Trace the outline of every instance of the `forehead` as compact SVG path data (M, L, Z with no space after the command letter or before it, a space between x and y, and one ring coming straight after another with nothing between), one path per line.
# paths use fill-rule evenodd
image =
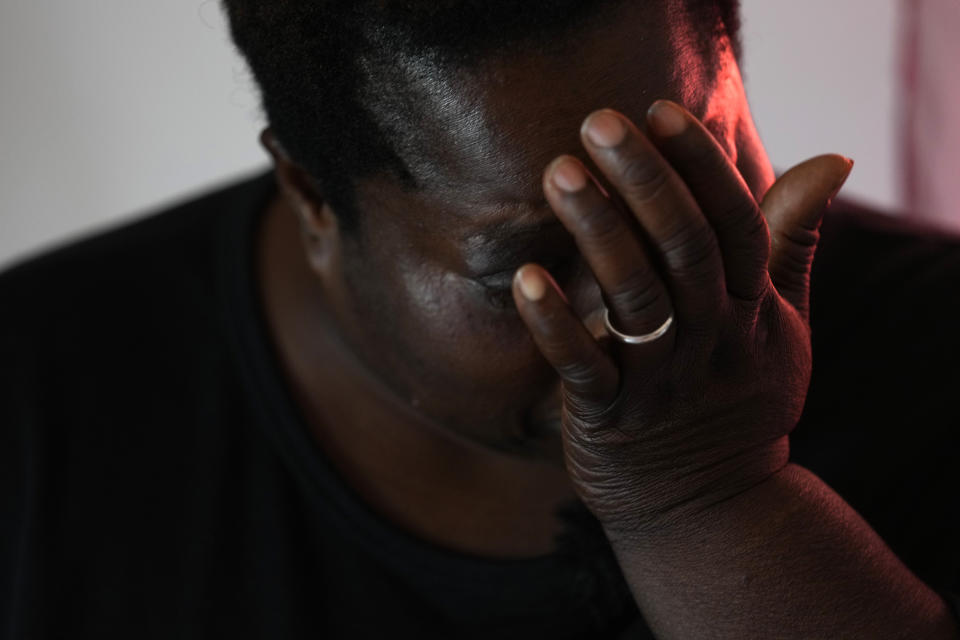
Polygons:
M391 122L392 133L399 138L399 152L418 185L419 199L468 218L481 217L495 209L501 216L527 209L545 207L540 186L543 168L557 155L568 153L587 159L579 141L580 122L593 110L605 107L617 109L638 123L653 100L670 97L695 110L705 100L707 72L688 17L676 2L625 2L597 27L574 33L548 51L531 49L486 60L478 67L451 69L424 57L399 59L393 79L384 79L384 86L401 86L407 111L416 111L413 118L397 118L397 101L379 101L387 112L376 114L379 120Z

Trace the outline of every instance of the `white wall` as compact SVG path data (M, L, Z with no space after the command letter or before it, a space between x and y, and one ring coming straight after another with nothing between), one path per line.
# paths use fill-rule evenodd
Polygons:
M890 209L901 206L901 186L897 163L897 94L900 84L898 14L900 0L742 0L745 44L745 72L748 94L758 127L775 167L783 170L811 156L827 152L843 153L857 162L844 191L871 204Z
M100 225L267 162L256 141L261 119L252 83L233 51L218 6L214 0L0 0L0 262L49 242Z
M903 131L904 199L913 215L922 215L927 221L960 233L960 116L960 42L960 0L913 0L904 6L910 13L903 22L907 35L904 57L909 63L904 65L905 82L908 88L903 97Z
M170 201L174 197L248 171L267 163L255 139L262 125L252 82L231 46L216 0L1 0L0 17L0 265L69 236ZM882 206L896 206L897 190L893 175L893 17L895 0L744 0L747 81L758 124L776 166L786 168L809 156L828 151L843 153L858 160L848 190Z

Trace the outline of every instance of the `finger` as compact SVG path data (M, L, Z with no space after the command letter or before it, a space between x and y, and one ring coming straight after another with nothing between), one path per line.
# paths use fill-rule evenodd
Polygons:
M517 271L513 284L513 294L519 313L543 356L553 367L561 378L566 393L584 408L599 410L607 407L616 397L619 385L619 372L613 361L570 309L552 278L539 265L526 264Z
M768 269L772 283L779 293L807 320L809 313L809 294L810 272L819 238L819 229L825 209L847 179L853 167L853 161L840 155L825 155L810 159L791 169L777 180L764 197L761 207L770 227L771 249Z
M639 222L663 265L665 278L681 329L696 330L714 326L726 299L726 293L722 263L716 236L685 184L650 141L627 119L613 110L604 109L587 116L580 134L588 153L623 199L626 205Z
M613 323L621 332L632 335L644 335L655 331L673 312L666 287L650 261L632 222L599 189L579 160L570 156L561 156L549 165L544 172L543 187L548 201L558 217L574 238L581 254L585 258L602 290Z
M647 113L652 140L684 181L711 225L717 237L722 255L727 289L734 297L749 301L758 301L767 289L769 281L767 269L770 242L767 224L753 195L740 173L717 141L701 122L680 106L670 101L661 100L655 103Z

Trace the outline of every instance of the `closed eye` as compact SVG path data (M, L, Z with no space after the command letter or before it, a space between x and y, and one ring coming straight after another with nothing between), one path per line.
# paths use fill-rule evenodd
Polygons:
M485 295L490 305L499 309L513 308L512 284L515 273L522 265L518 264L513 268L476 278L476 282L483 286ZM549 262L537 262L547 270L562 289L579 273L582 263L578 256Z

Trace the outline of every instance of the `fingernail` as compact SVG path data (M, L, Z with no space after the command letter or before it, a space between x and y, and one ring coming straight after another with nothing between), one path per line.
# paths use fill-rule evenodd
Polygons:
M528 301L536 302L542 299L546 291L546 283L542 277L537 273L535 269L529 266L524 266L519 269L516 275L521 293Z
M845 156L841 156L846 165L841 174L830 198L831 201L844 186L850 175L854 166L854 160Z
M608 112L602 111L591 114L584 123L584 130L588 139L596 146L605 148L617 146L624 138L627 130L621 118Z
M648 122L653 132L661 137L672 137L683 133L687 128L689 123L686 115L676 104L666 100L659 100L652 105L648 111Z
M586 176L579 163L571 159L567 158L559 161L554 167L551 173L551 180L556 187L566 192L575 192L581 190L586 184Z
M608 335L603 318L604 309L600 308L593 311L586 316L583 320L584 325L588 331L595 339L600 340Z

